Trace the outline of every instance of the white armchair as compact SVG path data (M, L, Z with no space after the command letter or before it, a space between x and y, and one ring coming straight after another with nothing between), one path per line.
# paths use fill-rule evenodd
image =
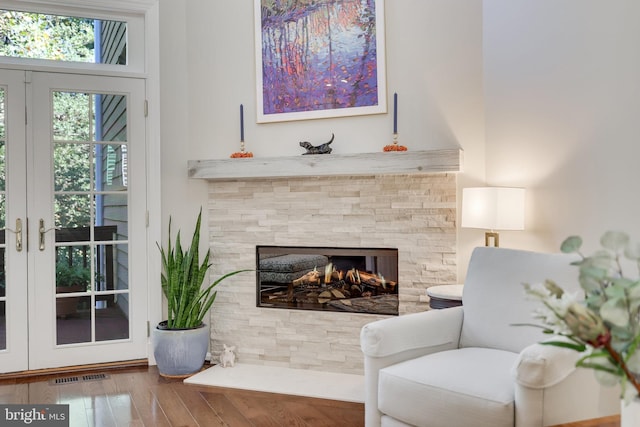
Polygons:
M365 423L367 427L383 426L474 427L540 427L618 413L620 404L618 387L603 387L596 381L592 370L574 368L579 354L571 350L537 344L545 338L539 328L513 325L517 323L534 323L532 313L538 303L526 299L523 283L538 283L550 278L569 291L579 290L577 268L569 264L574 258L561 254L546 254L498 248L481 247L474 250L470 262L463 292L463 306L400 316L370 323L364 326L361 333L361 347L364 354L365 384Z

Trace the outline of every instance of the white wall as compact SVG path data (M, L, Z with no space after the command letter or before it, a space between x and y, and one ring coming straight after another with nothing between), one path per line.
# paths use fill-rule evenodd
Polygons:
M501 242L506 246L557 251L562 240L570 234L582 234L589 249L595 249L602 233L608 229L624 230L640 239L640 200L636 190L640 177L640 48L640 3L636 0L484 0L484 79L485 95L487 180L489 184L522 186L528 188L526 232L510 232Z
M458 177L459 188L486 183L490 185L522 186L528 188L526 232L502 232L502 246L554 251L567 234L581 233L593 247L604 229L621 228L640 238L640 202L633 191L640 174L638 167L640 124L640 51L636 46L640 36L640 1L628 0L386 0L387 83L389 95L398 91L400 104L400 141L412 150L460 146L465 150L464 172ZM198 158L225 158L239 147L238 104L245 104L247 148L257 156L300 155L299 140L323 141L332 132L336 132L335 153L377 151L391 140L391 114L358 117L257 125L251 118L255 116L255 75L253 55L253 1L165 0L161 1L161 47L163 174L163 224L171 213L177 226L191 227L196 211L206 199L206 184L186 178L186 161ZM464 277L471 247L482 244L482 230L459 229L459 277Z
M335 132L334 153L376 152L392 141L392 114L266 124L256 124L253 1L163 0L161 4L161 32L163 224L173 215L176 226L189 228L198 209L207 199L206 183L187 179L186 163L190 159L226 158L239 148L239 104L245 105L245 138L248 150L256 156L292 156L303 154L298 141L322 142ZM399 98L399 140L411 150L462 147L465 152L464 172L458 180L460 186L484 182L484 126L482 88L482 0L386 0L386 47L388 100L397 91ZM480 233L461 231L461 256L466 266L466 254L481 238Z

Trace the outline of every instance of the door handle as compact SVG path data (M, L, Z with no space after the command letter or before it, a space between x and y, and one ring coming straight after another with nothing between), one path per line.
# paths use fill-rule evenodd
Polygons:
M40 218L39 221L39 249L40 251L44 251L45 247L45 234L50 231L56 229L54 228L45 229L44 224L44 219Z
M16 220L16 251L21 252L23 248L23 234L22 221L19 217Z
M17 218L16 221L16 228L15 230L7 227L5 227L5 229L15 234L16 234L16 250L17 252L21 252L23 248L23 229L22 222L21 218Z

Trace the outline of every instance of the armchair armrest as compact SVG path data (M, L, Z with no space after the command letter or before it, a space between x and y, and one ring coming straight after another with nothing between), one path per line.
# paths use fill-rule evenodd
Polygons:
M366 357L377 358L382 358L407 351L424 349L424 354L431 353L430 349L445 347L449 349L457 348L459 340L463 316L463 307L456 307L447 309L429 311L405 315L373 322L364 326L361 331L361 348Z
M581 354L573 350L561 347L536 343L525 348L520 354L513 368L512 372L517 383L523 386L535 389L547 388L559 383L576 370L575 365Z
M567 423L581 419L602 417L616 413L619 409L619 387L605 387L599 384L592 369L577 368L575 364L582 354L570 349L549 345L533 344L522 351L512 369L515 382L516 427L537 427Z

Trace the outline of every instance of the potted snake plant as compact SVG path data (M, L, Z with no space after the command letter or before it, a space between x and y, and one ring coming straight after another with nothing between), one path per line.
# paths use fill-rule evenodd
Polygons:
M240 270L225 274L204 288L204 281L211 266L210 259L210 251L208 251L200 263L199 248L201 217L202 211L200 210L190 245L183 248L180 238L180 231L178 231L174 244L171 237L171 218L169 222L169 235L166 249L159 245L162 261L161 285L168 304L168 318L157 325L152 334L154 354L160 375L167 377L186 377L199 371L204 364L209 342L209 332L204 319L215 300L217 292L214 287L227 278L247 270Z

